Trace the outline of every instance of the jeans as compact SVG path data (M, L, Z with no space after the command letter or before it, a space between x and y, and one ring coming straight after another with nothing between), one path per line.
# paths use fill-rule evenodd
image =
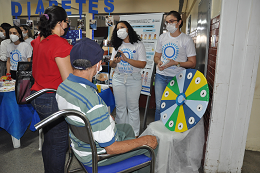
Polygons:
M66 122L63 117L59 119L50 124L43 128L44 136L44 141L42 149L42 154L44 165L45 173L64 173L64 169L67 149L68 149L68 127ZM32 105L36 110L39 115L40 119L42 120L50 115L55 112L59 111L56 99L55 97L56 93L44 93L44 94L38 97L31 102ZM31 94L35 92L36 91L32 91Z
M141 91L142 86L141 81L141 74L139 73L127 74L119 73L115 73L113 77L112 86L113 84L113 91L115 99L116 109L116 115L115 120L117 124L121 124L126 123L131 125L132 126L135 133L135 137L139 135L140 127L139 103L139 99Z
M160 120L160 109L161 99L164 91L167 85L172 79L174 77L161 75L160 74L156 74L155 79L155 98L156 106L155 117L155 121Z

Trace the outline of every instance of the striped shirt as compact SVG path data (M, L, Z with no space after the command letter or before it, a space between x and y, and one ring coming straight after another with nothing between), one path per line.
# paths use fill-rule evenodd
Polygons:
M118 141L117 129L114 121L109 114L105 103L100 96L96 92L97 87L92 83L86 79L70 74L68 78L58 86L56 97L58 104L60 110L65 109L74 109L82 112L88 119L91 125L94 139L96 144L98 154L106 152L104 148L111 145L116 141ZM90 145L83 142L78 139L70 132L70 136L72 148L76 156L84 165L88 166L92 166L92 157ZM84 126L83 122L80 118L71 115L66 118L66 121L71 124L78 126Z

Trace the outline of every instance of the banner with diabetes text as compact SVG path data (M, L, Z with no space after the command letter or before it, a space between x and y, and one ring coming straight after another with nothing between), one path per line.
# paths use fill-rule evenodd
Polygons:
M149 14L145 14L125 15L121 15L120 17L120 21L126 21L130 23L130 24L136 32L141 38L146 50L147 63L144 69L141 70L142 83L142 87L141 94L148 95L150 94L150 88L152 80L151 79L154 66L154 57L157 40L158 39L161 32L161 26L163 15L163 13L151 13ZM110 74L110 85L112 85L112 81L114 69L112 67Z

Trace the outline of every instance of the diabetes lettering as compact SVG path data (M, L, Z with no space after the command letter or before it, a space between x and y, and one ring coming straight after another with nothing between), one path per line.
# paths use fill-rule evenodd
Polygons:
M20 16L22 12L22 5L18 2L13 2L12 0L11 4L12 16ZM89 13L98 14L98 10L94 10L98 8L98 0L89 0ZM110 13L114 11L114 6L113 4L114 0L104 0L104 3L106 7L104 7L104 11L108 13ZM43 14L45 9L43 4L42 0L38 0L37 7L35 13L36 14ZM70 3L71 5L71 0L63 0L62 3L61 2L63 8L67 11L67 14L71 16L71 12L66 10L69 10L71 9ZM82 5L85 4L86 4L86 0L75 0L75 2L79 4L79 14L82 14ZM30 16L31 8L30 2L28 2L27 5L27 10L28 16ZM58 5L58 2L56 1L50 0L49 2L49 6L56 5Z

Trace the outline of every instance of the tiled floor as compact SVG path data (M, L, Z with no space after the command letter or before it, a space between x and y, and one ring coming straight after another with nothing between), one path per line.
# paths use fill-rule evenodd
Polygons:
M42 158L41 153L38 149L38 132L32 132L28 129L25 134L21 139L21 147L17 149L13 149L11 138L9 134L5 130L1 130L0 133L0 173L44 173ZM242 173L260 173L260 152L246 151L243 164ZM147 124L153 121L154 115L154 110L148 110ZM75 158L71 167L74 168L79 167L79 166ZM143 120L144 109L141 109L141 125Z

